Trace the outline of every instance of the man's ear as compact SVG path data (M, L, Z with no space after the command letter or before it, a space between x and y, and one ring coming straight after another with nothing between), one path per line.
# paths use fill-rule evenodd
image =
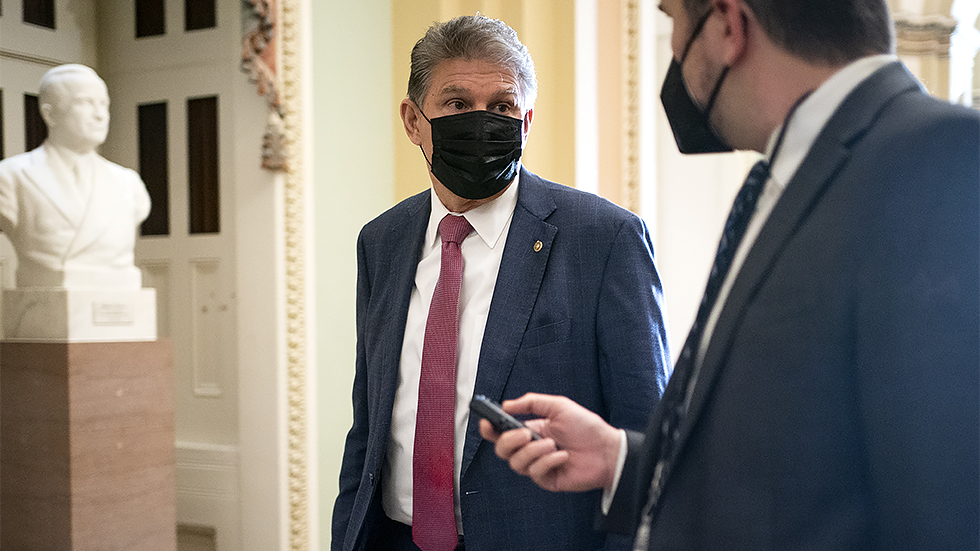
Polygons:
M527 110L524 116L522 130L522 134L524 141L526 141L533 118L533 114L534 112L533 107Z
M400 105L400 115L407 135L415 146L421 146L422 140L420 126L422 118L418 109L413 101L408 98L404 98Z
M723 33L719 46L722 65L731 66L742 56L747 46L750 20L756 23L754 27L762 31L753 13L743 0L713 0L714 10L720 15L723 28Z

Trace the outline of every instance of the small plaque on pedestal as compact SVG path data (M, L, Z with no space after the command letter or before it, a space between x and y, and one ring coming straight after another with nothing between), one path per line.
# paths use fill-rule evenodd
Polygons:
M157 339L156 320L156 289L82 289L26 288L13 290L4 290L2 294L3 340L17 342L102 342L153 341Z

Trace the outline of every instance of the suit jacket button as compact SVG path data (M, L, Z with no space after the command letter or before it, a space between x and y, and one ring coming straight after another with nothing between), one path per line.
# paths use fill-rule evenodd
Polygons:
M542 248L543 247L543 243L539 240L534 244L533 249L535 252L539 252Z

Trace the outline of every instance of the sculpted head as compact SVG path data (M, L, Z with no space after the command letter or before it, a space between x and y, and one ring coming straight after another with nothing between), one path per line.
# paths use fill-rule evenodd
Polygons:
M109 121L109 99L106 85L96 72L87 66L75 64L66 64L51 69L43 76L39 88L39 103L41 115L48 128L48 141L56 145L70 148L80 153L88 153L103 143L107 136Z

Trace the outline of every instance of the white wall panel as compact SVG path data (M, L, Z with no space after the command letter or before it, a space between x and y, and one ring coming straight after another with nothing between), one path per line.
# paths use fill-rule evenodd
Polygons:
M229 292L223 284L221 274L221 263L218 259L191 260L192 330L192 353L193 393L199 397L220 397L224 393L222 373L231 367L227 365L227 359L224 349L226 345L230 345L227 328L230 318L227 296Z

